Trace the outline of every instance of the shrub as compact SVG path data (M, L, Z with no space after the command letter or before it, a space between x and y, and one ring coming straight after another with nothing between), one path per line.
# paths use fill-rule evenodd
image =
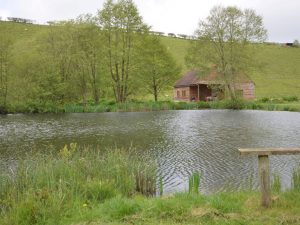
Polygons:
M196 105L198 109L209 109L210 107L210 106L209 102L205 102L201 101L196 104Z
M264 103L265 103L270 101L271 100L267 97L265 97L259 100Z
M187 103L185 102L176 102L173 106L174 109L177 110L181 110L186 109L187 105Z
M283 97L283 100L289 102L295 102L299 101L299 98L296 96L290 96L286 97Z
M245 104L244 103L242 100L229 100L231 101L226 101L225 104L225 108L227 109L231 109L238 110L243 109Z
M270 101L272 103L278 104L283 103L284 103L284 100L280 98L271 98Z
M7 106L1 105L0 106L0 115L3 114L7 114L8 113L8 109Z

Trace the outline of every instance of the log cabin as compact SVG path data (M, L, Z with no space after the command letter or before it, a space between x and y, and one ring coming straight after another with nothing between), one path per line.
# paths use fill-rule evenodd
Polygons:
M177 81L174 87L174 100L181 101L203 101L220 100L225 99L227 95L224 89L224 79L220 79L220 75L217 75L216 69L212 69L208 74L200 74L199 72L192 70L183 75L183 77ZM237 96L245 100L251 100L255 99L255 86L254 82L250 80L247 76L243 75L238 77L234 83L235 92Z

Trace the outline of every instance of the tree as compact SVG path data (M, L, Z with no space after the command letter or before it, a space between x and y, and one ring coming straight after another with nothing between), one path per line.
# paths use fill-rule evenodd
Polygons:
M293 47L300 47L300 46L299 42L296 38L293 43Z
M58 22L50 26L41 36L37 38L38 46L38 50L40 57L39 61L43 61L43 67L42 69L43 73L35 75L38 86L42 88L41 92L49 94L41 96L43 101L49 100L61 103L77 100L78 92L76 85L74 83L76 74L74 74L75 69L74 66L75 55L77 50L75 42L75 29L72 23L63 21L62 22Z
M124 102L131 93L130 84L133 80L135 70L134 69L134 65L138 57L135 55L136 45L141 38L148 30L141 17L135 5L132 0L120 0L115 3L111 0L107 0L104 5L104 7L99 13L99 24L102 28L104 34L106 50L106 56L113 89L116 101L119 102Z
M140 48L141 61L139 69L140 73L139 77L140 85L142 89L153 95L155 101L157 101L159 95L163 89L167 87L172 85L178 77L180 70L176 64L172 56L168 51L165 46L161 43L159 38L156 36L150 36L145 38Z
M10 65L11 50L12 44L11 38L9 36L9 32L5 30L1 30L0 35L0 107L1 105L5 107L7 102L8 88L9 73Z
M102 45L101 32L94 19L91 15L82 15L75 20L54 22L47 31L38 38L39 46L40 59L41 60L47 63L43 63L45 72L41 78L38 74L34 77L39 78L37 86L42 88L41 92L48 93L48 96L43 96L44 99L53 100L52 95L56 96L57 100L61 102L72 101L76 101L82 98L82 102L85 106L89 97L92 96L96 105L99 101L100 97L100 78L102 63L101 56ZM52 80L51 84L47 84L47 80Z
M250 9L242 10L235 7L228 7L216 6L210 11L210 15L204 20L200 22L196 33L198 37L192 44L186 59L189 66L202 70L210 70L214 66L218 74L219 79L221 79L224 84L226 90L229 94L231 99L236 99L235 89L235 85L240 76L246 74L256 67L255 58L255 44L263 42L267 36L267 32L264 27L262 17L256 14L254 10Z
M89 81L91 85L92 89L92 93L95 103L98 104L100 99L100 75L104 63L103 62L104 60L100 57L103 55L102 38L101 30L97 27L95 18L88 14L87 15L83 15L77 18L76 23L78 30L78 37L77 39L80 52L81 50L81 55L83 64L85 64L87 71L89 75Z

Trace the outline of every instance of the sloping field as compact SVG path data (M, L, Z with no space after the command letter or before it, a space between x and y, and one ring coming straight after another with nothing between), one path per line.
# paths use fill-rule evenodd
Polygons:
M256 94L257 98L267 97L300 96L300 48L294 48L275 45L265 45L261 46L257 56L259 60L263 65L263 68L255 73L250 75L255 83L256 85ZM24 24L8 22L0 22L0 32L4 31L11 33L11 38L18 42L24 39L29 40L37 33L48 28L47 26L40 25ZM183 73L189 69L185 65L185 60L184 60L189 44L188 40L166 37L161 37L162 42L166 45L168 50L172 53L177 62L181 67Z
M268 97L300 96L300 48L285 47L277 45L264 45L259 48L257 58L263 66L260 70L255 73L250 75L255 83L256 85L256 94L257 98ZM179 64L180 64L184 73L187 70L184 59L187 52L187 48L189 47L189 41L175 38L162 37L162 41L167 47Z

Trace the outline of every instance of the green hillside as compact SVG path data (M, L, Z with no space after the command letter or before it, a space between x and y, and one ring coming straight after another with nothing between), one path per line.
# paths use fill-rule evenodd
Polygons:
M0 32L4 32L2 31L9 33L13 41L21 41L24 39L30 39L36 34L48 28L48 27L44 25L28 24L19 23L13 22L1 22L0 20Z
M264 65L262 69L254 74L250 75L255 83L256 85L256 92L257 98L267 97L300 96L300 48L293 48L276 45L265 45L261 46L257 56L260 62ZM24 39L29 40L37 33L49 28L47 27L49 26L16 23L8 22L0 22L0 31L7 30L5 31L11 33L12 37L16 42L24 40ZM162 37L161 39L181 67L183 73L188 69L185 65L184 60L189 44L188 40L166 37Z
M287 47L276 45L266 45L260 46L257 57L263 66L260 71L250 75L255 83L256 85L256 94L257 98L268 97L273 97L296 96L300 97L300 48L295 48ZM189 41L187 40L166 37L162 37L162 41L167 47L177 61L181 65L183 73L189 68L186 68L184 61L185 56L187 52L187 48L189 47Z
M263 70L252 75L253 80L256 84L257 96L260 97L276 97L289 96L294 95L300 97L300 48L294 48L272 45L264 45L258 55L259 60L264 64Z

